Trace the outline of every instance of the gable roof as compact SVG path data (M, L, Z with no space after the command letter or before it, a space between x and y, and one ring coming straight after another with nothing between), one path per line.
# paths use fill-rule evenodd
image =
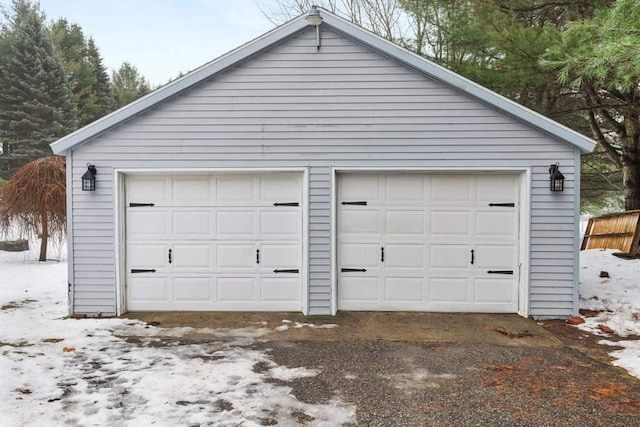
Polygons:
M420 73L437 80L488 105L498 109L586 152L591 152L595 147L595 141L579 133L482 86L399 46L321 8L321 14L323 18L322 27L326 26L373 49L378 52L411 68ZM309 26L305 20L306 15L302 15L204 65L151 93L67 135L51 144L54 154L62 154L92 139L131 118L140 114L236 64L269 48L275 44L308 29Z

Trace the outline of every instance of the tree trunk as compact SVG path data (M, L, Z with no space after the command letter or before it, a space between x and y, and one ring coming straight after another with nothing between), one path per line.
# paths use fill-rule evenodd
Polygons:
M623 165L623 182L625 205L625 210L636 210L640 209L640 123L637 115L633 114L628 117L625 121L625 126L627 135L624 142Z
M40 250L40 254L39 261L46 261L47 259L48 232L48 216L46 212L41 215L42 221L41 245Z

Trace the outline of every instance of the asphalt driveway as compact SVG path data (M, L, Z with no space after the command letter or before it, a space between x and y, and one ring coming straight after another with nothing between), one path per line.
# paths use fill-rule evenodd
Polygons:
M289 313L259 314L222 313L134 313L129 316L166 327L185 326L220 328L267 327L275 330L251 345L268 353L274 362L291 368L300 367L318 370L318 375L284 382L298 400L307 403L329 403L333 395L356 407L357 425L374 426L522 425L539 426L635 426L640 424L640 381L580 347L571 345L566 336L559 338L548 331L565 327L557 322L550 327L513 315L437 314L429 313L342 313L335 317L305 317ZM206 335L181 337L181 343L207 341ZM278 416L264 419L264 425L278 425ZM297 420L301 426L311 421L303 416Z

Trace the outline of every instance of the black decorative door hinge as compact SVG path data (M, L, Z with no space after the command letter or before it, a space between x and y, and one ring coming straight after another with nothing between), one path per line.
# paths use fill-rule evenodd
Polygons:
M153 203L129 203L129 207L152 207L156 205Z
M367 206L367 201L356 201L352 202L344 201L340 203L342 204L340 205L350 205L363 206Z
M513 275L514 271L512 270L488 270L487 273L490 274L498 274L509 275Z
M276 269L275 268L274 273L299 273L299 269Z
M363 268L362 269L352 268L341 268L341 272L366 272L367 270Z
M157 271L154 269L131 269L131 273L154 273Z
M277 207L280 206L299 206L299 203L297 202L287 202L281 203L277 202L272 205Z
M489 206L492 207L515 207L515 203L489 203Z

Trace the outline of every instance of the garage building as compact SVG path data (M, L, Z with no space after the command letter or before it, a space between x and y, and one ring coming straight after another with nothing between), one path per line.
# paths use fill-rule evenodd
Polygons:
M68 178L70 312L77 314L119 315L127 311L164 310L235 311L295 311L313 315L335 314L337 310L499 312L538 317L565 317L577 312L579 183L580 154L594 150L594 141L321 9L322 24L310 26L304 15L291 21L113 113L51 144L55 153L66 155Z

